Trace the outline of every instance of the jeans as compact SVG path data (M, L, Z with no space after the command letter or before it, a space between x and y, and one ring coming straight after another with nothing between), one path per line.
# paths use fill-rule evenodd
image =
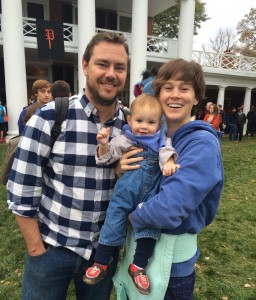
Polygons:
M234 141L237 140L237 125L235 124L230 124L229 127L230 125L229 135L229 139L230 141Z
M109 300L112 288L112 278L114 275L116 270L118 259L118 252L115 253L115 257L109 267L106 277L96 285L90 286L84 283L82 279L86 269L93 264L94 255L92 255L89 261L86 260L79 256L75 253L63 247L55 248L51 246L48 246L47 251L40 256L32 257L27 254L25 269L23 280L22 299L25 300L65 300L70 282L73 278L76 291L76 299L81 300Z
M100 233L99 243L104 245L113 246L119 246L124 244L126 235L126 228L128 215L141 203L146 201L155 195L158 191L160 178L161 178L161 171L159 165L159 153L157 153L148 147L143 146L144 150L136 156L143 156L144 160L138 164L142 165L139 169L125 172L125 173L116 183L109 205L105 221ZM160 230L149 228L136 233L134 237L136 241L139 238L152 238L156 240L160 237Z
M247 125L247 129L246 133L247 135L250 134L250 136L254 136L255 126L255 122L249 121L248 121Z
M240 142L241 141L243 137L243 133L244 125L242 124L237 124L237 138Z
M167 291L164 300L192 300L194 299L193 295L195 280L195 270L191 275L184 277L171 277L169 283Z

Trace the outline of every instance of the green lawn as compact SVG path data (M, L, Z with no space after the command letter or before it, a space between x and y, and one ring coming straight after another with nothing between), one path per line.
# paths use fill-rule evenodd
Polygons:
M220 206L217 216L212 225L205 228L199 236L199 244L201 251L201 256L196 266L197 276L195 295L195 300L256 300L256 294L256 137L252 138L244 137L243 141L238 143L229 142L225 136L222 141L222 147L225 175L225 184ZM0 213L1 217L0 228L0 299L21 300L21 283L24 263L25 249L23 241L12 215L7 208L5 187L0 186ZM0 166L7 146L0 144ZM68 299L75 299L72 286L70 287ZM110 300L115 300L114 292Z

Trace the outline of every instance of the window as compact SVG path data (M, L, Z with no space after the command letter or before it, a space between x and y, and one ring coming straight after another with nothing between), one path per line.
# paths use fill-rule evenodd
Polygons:
M117 30L117 16L116 12L108 10L96 9L96 27L99 28L114 30Z
M35 18L44 20L44 6L41 4L34 3L28 2L27 5L27 16L30 18Z
M64 3L62 7L63 15L63 21L64 23L68 23L73 24L73 16L72 5L65 4Z
M131 17L127 16L119 15L119 23L118 30L120 31L127 32L131 32L132 22L132 21Z

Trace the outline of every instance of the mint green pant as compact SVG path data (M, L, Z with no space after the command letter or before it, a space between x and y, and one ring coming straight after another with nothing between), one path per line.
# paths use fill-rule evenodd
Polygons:
M172 235L162 233L160 238L156 245L153 255L146 269L146 272L149 278L151 290L149 295L145 296L138 292L133 283L127 271L130 263L133 261L133 256L135 252L136 243L132 240L132 232L131 227L128 230L126 239L125 250L118 272L113 279L117 295L117 300L127 300L127 296L131 300L163 300L167 289L170 277L172 263L177 263L185 261L193 257L197 250L197 235L193 234Z

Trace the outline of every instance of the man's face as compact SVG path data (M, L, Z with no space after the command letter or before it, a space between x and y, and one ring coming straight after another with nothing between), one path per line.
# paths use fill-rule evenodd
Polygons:
M83 60L83 71L86 77L86 85L85 94L88 98L95 106L99 105L106 106L110 106L115 102L118 95L123 89L124 87L127 74L128 57L124 47L122 45L106 42L102 42L94 47L92 55L90 60L88 63Z
M45 87L47 88L42 88L37 90L37 94L35 94L37 98L37 102L39 102L43 104L45 104L51 101L52 98L51 91L50 87Z

